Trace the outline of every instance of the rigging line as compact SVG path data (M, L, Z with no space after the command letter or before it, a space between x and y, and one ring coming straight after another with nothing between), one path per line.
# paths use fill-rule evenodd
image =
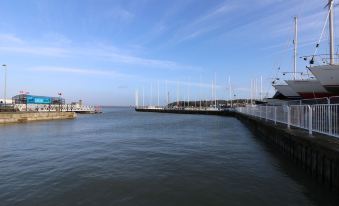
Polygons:
M302 16L300 15L304 14L304 10L303 9L305 5L306 1L307 0L303 0L303 1L300 7L299 11L298 16Z
M279 75L280 70L281 68L281 64L283 54L284 55L282 52L278 59L277 62L278 60L278 68L280 68L280 69L278 69L275 75L274 79L277 79ZM299 11L298 16L302 16L300 15L305 12L304 11L303 9L305 5L306 1L307 0L303 0L303 1L300 7ZM292 36L289 36L287 44L287 47L283 50L288 50L290 48L291 44L292 40L291 42ZM293 30L292 26L288 27L290 28L289 31L292 31Z
M303 0L302 4L301 5L299 10L298 17L300 17L304 15L305 13L304 7L305 7L306 0ZM308 73L308 71L306 68L306 73ZM301 77L302 79L302 75L300 75ZM299 46L298 50L300 48Z
M285 54L282 52L278 58L277 61L277 65L279 69L278 70L275 75L275 78L273 79L277 79L279 75L281 67L281 64L282 58ZM287 44L284 46L287 46L283 48L283 51L288 50L290 48L291 44L292 40L291 42L292 36L289 36L288 39ZM289 26L289 27L288 31L291 31L293 30L292 26ZM289 33L291 32L289 32L287 32Z
M333 5L333 0L330 6L329 4L329 6L330 8L328 12L327 13L326 19L324 25L319 39L316 46L316 49L313 56L315 56L318 51L318 50L320 43L320 42L322 38L327 24L329 17L329 15L332 9Z
M277 71L275 77L275 79L277 79L279 75L280 72L281 74L281 63L283 56L285 56L284 52L282 52L279 57L277 61L279 61L278 66L279 69ZM288 51L292 44L292 40L294 37L294 35L292 36L293 35L289 35L288 40L286 46L283 50L284 51ZM289 29L288 31L292 31L287 33L292 33L293 29L293 28L290 24Z

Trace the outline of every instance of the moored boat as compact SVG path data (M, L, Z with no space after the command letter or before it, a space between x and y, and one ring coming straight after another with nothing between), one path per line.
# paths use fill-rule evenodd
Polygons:
M284 84L286 85L280 84L275 84L277 85L272 85L277 91L288 99L297 99L302 97L289 86L290 85Z
M319 80L313 79L307 79L305 80L286 80L286 83L296 92L303 98L305 99L316 98L328 97L332 95L322 86L322 85Z
M328 91L332 93L332 95L339 95L339 65L335 63L335 58L334 29L334 0L329 0L328 6L329 10L328 12L328 16L325 23L329 20L329 25L328 23L329 29L329 54L328 58L321 58L321 62L323 62L326 64L313 66L314 62L315 64L316 57L314 54L310 62L311 66L310 65L309 69L312 73L320 82L326 89ZM319 44L317 44L318 48Z
M323 65L319 66L314 66L309 68L313 75L317 78L327 91L331 92L334 95L339 95L339 65Z

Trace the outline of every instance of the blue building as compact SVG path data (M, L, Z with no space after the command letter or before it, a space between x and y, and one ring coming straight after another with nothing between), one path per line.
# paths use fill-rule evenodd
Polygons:
M65 104L65 99L60 97L55 97L39 96L33 95L21 94L13 97L12 98L14 104L41 104L56 105Z

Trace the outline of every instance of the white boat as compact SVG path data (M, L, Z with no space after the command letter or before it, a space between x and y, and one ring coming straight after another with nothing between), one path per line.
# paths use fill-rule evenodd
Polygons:
M331 95L327 92L327 91L321 84L319 80L310 78L308 79L300 79L300 80L296 78L297 57L297 46L298 38L297 34L298 32L297 17L295 17L295 35L293 43L294 43L294 65L293 76L293 80L287 80L285 81L290 88L292 90L303 98L306 99L327 97Z
M330 92L329 94L327 91L322 85L319 80L313 79L307 79L305 80L286 80L285 82L304 99L319 98L326 97L330 96Z
M334 94L339 94L339 65L323 65L319 66L314 66L309 68L312 73L320 82L326 89L328 91Z
M335 54L334 49L335 51L334 36L334 14L333 10L334 4L334 0L329 0L328 6L329 10L328 16L329 20L329 32L330 36L329 55L329 63L327 64L309 67L309 69L312 73L320 82L326 89L328 91L332 93L332 95L338 95L339 93L339 65L335 63ZM312 60L312 65L314 63L314 59L315 57L313 55Z
M289 99L295 99L300 98L300 95L292 89L289 85L285 84L286 85L280 84L278 85L272 85L278 92Z

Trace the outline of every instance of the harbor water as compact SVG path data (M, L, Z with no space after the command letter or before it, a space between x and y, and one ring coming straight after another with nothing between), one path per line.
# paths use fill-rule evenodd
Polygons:
M76 120L64 120L0 126L0 206L15 205L50 206L67 205L137 205L146 206L173 205L177 206L222 205L332 205L339 205L338 194L313 182L303 171L281 155L275 148L268 145L252 133L239 121L233 117L152 113L139 113L130 108L105 108L103 114L93 115L79 115Z

